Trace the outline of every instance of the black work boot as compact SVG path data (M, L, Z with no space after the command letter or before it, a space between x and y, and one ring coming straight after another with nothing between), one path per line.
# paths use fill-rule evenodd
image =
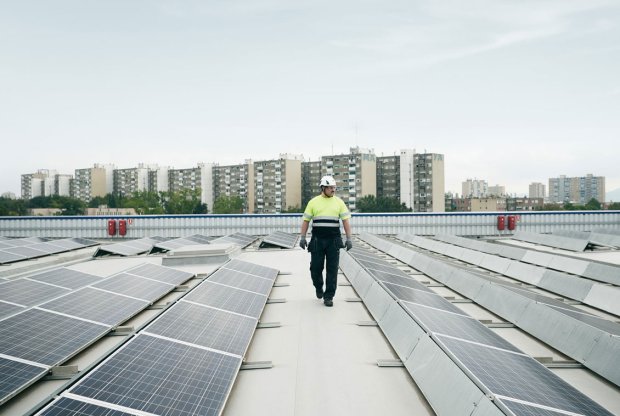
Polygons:
M318 299L322 299L324 294L323 290L321 288L317 288L316 291L316 296Z
M333 302L332 299L324 299L324 305L328 307L332 307L333 306Z

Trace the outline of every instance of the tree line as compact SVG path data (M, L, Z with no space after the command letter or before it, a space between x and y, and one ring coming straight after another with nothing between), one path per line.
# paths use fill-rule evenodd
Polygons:
M0 216L24 216L29 215L29 210L35 208L53 208L61 210L59 215L84 215L87 208L96 208L100 206L106 206L110 208L132 208L140 215L187 214L239 214L244 212L244 202L239 196L221 196L216 199L210 211L208 206L200 201L200 190L183 190L178 192L161 192L139 191L127 196L108 194L102 197L95 197L87 203L81 200L65 196L40 196L29 199L15 199L0 197ZM369 195L361 198L357 201L356 208L357 212L367 213L380 212L411 212L410 208L396 198L380 197ZM576 210L599 210L603 208L601 203L594 198L583 205L570 203L558 204L546 204L538 210L551 211ZM299 213L304 211L298 206L287 208L283 213ZM620 210L620 201L609 204L608 209L613 210Z

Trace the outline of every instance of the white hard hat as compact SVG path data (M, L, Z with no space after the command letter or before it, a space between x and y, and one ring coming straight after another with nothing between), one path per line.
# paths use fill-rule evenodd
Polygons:
M321 186L336 186L336 182L334 178L331 176L324 176L321 178L320 185Z

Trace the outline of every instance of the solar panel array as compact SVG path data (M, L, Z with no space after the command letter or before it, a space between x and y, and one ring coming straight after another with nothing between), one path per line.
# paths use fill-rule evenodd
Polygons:
M212 244L234 244L238 245L242 248L246 247L256 240L256 237L248 235L243 233L239 232L222 237L220 237L211 241Z
M219 415L222 411L256 327L271 288L279 270L237 260L231 260L148 325L137 335L39 413L45 415L85 414L100 415L148 414L157 415Z
M345 260L343 269L357 290L357 283L363 280L365 272L379 282L373 285L374 289L363 291L365 304L377 302L379 286L386 290L411 319L415 322L454 363L487 397L494 397L498 407L508 415L526 415L541 414L535 410L542 408L560 414L603 415L612 414L567 383L537 361L522 352L507 341L459 309L453 310L453 305L438 295L436 300L431 302L418 294L428 295L428 291L416 289L417 283L409 287L402 286L398 288L377 279L393 265L378 257L363 248L354 248L347 253L366 269L355 273L355 268ZM389 319L400 317L393 303L383 307L384 311L376 319L390 341L402 344L402 339L408 336L412 337L408 344L410 348L404 350L395 346L397 352L409 370L414 364L407 360L411 357L415 360L417 346L422 343L420 336L412 331L405 331ZM384 268L381 272L371 271L360 261L376 263ZM446 397L427 397L432 405L441 406L437 403ZM426 347L420 347L423 351L419 354L430 354ZM398 269L394 267L393 273L398 275ZM372 314L375 307L368 307ZM412 376L416 379L417 374L413 371ZM424 393L426 387L420 386Z
M620 367L609 364L617 360L617 352L620 348L620 339L617 335L620 331L620 324L598 317L559 301L528 290L522 287L463 266L456 262L451 264L444 258L431 256L388 241L370 234L363 234L361 239L403 261L456 291L470 298L490 311L515 324L532 335L586 366L617 385L620 385ZM422 246L430 239L416 236L415 244Z
M0 284L0 320L0 405L49 372L51 368L62 363L82 350L110 331L114 327L138 313L166 293L170 292L181 282L187 281L193 274L150 264L144 264L108 278L103 278L64 268L52 270Z
M435 236L437 240L483 252L489 254L494 254L503 257L521 261L522 262L536 265L585 277L602 282L616 285L620 285L620 267L615 265L592 262L584 259L573 258L551 253L543 252L517 247L471 239L452 235L439 234Z
M131 256L138 255L150 252L154 245L159 243L165 240L165 238L159 237L146 237L141 239L131 240L125 240L118 243L108 244L100 247L92 257L97 257L114 255L127 256Z
M585 250L590 243L588 238L583 238L579 239L547 234L541 234L523 231L517 231L510 237L513 239L526 242L572 251L581 252Z
M263 238L258 248L272 248L276 247L283 248L294 248L297 240L297 236L298 235L279 231L276 231Z
M601 233L593 231L583 232L579 231L565 230L555 230L552 234L571 238L582 239L587 239L591 244L616 248L620 248L620 235L615 235L607 233Z
M454 252L454 247L450 244L413 235L403 233L396 235L399 239L431 251L455 258L461 261L487 269L526 283L531 284L558 294L620 316L620 305L615 301L620 295L620 287L604 284L570 274L547 269L537 265L527 264L466 248Z
M178 248L187 246L196 245L209 244L215 237L206 236L197 234L186 237L178 238L160 242L154 245L151 250L151 253L162 252L173 250Z
M89 240L74 238L70 238L58 240L50 240L37 237L29 237L31 238L11 239L4 239L0 240L0 264L6 264L29 259L42 257L96 245L99 243Z

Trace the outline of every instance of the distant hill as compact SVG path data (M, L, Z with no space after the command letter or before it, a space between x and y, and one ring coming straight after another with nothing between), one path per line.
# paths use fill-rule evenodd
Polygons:
M620 188L619 188L612 191L606 193L606 201L609 202L611 201L616 202L620 202Z

